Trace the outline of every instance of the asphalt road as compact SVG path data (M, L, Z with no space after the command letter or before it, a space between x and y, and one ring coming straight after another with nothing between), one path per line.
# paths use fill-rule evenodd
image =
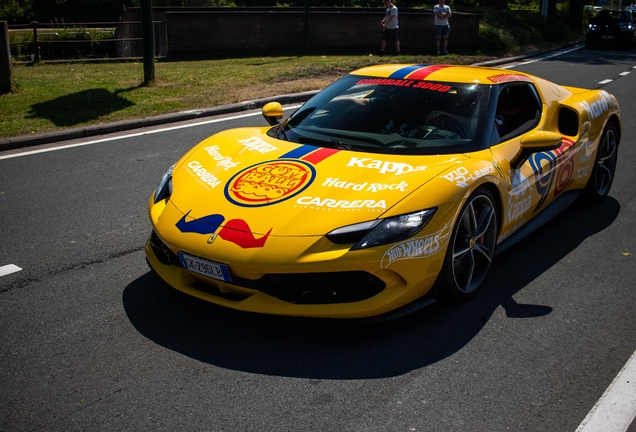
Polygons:
M150 430L229 431L575 431L636 349L636 174L636 69L636 52L578 50L557 57L511 67L543 76L560 84L604 89L618 97L624 121L617 173L609 199L597 207L574 206L527 239L497 258L486 283L488 288L470 302L457 306L438 304L404 318L379 325L351 326L314 324L239 314L183 297L156 278L146 266L142 246L150 231L146 202L166 168L195 143L214 132L231 127L266 123L258 115L178 128L142 131L136 136L99 137L108 141L4 159L0 151L0 267L13 264L23 269L0 278L0 431ZM61 144L86 144L87 139Z

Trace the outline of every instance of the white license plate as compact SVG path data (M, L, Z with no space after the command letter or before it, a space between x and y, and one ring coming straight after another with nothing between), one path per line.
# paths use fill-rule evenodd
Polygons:
M219 280L231 283L232 281L227 265L217 263L203 259L181 252L178 253L178 254L182 267L198 274Z
M615 39L615 36L609 35L603 35L605 36L601 36L601 39L607 40L611 40Z

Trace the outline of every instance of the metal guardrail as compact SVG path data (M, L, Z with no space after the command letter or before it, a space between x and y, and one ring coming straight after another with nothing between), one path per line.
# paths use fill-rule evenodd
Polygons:
M17 31L32 30L32 36L30 40L14 41L9 43L13 58L17 61L23 61L35 63L44 60L56 60L96 58L113 58L140 57L136 53L141 52L142 41L141 32L141 21L97 22L62 23L41 23L34 21L29 24L13 25L8 26L10 34ZM107 36L109 33L113 37L101 37L95 38L95 36ZM153 21L153 24L161 24L161 21Z

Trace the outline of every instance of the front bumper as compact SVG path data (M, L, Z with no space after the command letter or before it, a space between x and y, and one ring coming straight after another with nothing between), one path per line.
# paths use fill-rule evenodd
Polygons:
M202 276L183 268L175 252L153 231L145 246L145 250L149 266L168 284L182 292L211 303L241 311L295 317L341 319L352 319L384 316L391 312L401 311L390 316L408 313L415 309L434 302L434 293L430 290L435 284L439 270L429 266L430 274L411 286L396 272L385 269L370 270L363 265L356 269L339 269L337 265L332 266L336 271L304 272L267 272L256 279L249 279L232 274L232 284Z

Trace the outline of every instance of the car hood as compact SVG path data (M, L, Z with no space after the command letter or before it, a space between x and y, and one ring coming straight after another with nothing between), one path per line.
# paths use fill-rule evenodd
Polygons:
M386 213L397 203L405 199L427 182L467 158L463 155L409 156L366 153L317 147L278 140L266 135L268 128L243 128L228 131L212 136L196 146L179 161L172 174L173 190L170 200L182 215L180 220L175 222L182 232L213 232L219 227L248 232L258 235L285 236L308 236L323 235L338 227L376 219Z

